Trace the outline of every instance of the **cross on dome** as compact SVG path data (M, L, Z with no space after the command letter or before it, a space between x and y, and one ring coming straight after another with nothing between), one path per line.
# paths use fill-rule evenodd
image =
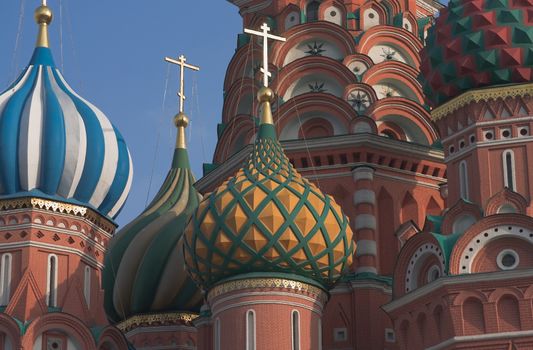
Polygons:
M42 0L42 6L47 6L47 0Z
M263 68L261 68L261 72L263 73L264 79L263 83L264 87L268 87L269 83L268 78L272 75L268 68L268 61L269 63L268 54L268 39L276 40L278 41L285 42L286 38L274 35L270 33L271 28L266 24L268 23L264 23L261 27L262 31L257 31L248 29L244 29L245 33L261 37L263 38Z
M184 75L185 67L195 71L199 71L201 67L199 67L186 63L186 58L184 55L180 55L177 60L169 57L165 57L165 61L179 66L180 68L180 91L177 93L180 98L180 105L179 112L182 113L184 112L184 101L186 98L184 92Z

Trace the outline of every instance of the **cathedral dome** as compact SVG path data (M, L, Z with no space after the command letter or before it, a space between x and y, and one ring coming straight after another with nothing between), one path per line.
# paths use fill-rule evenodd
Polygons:
M35 196L69 202L93 208L103 215L113 218L120 211L129 193L133 173L131 159L125 141L118 131L100 110L75 92L68 84L54 63L51 51L48 46L47 26L51 21L52 15L48 7L42 6L36 11L36 19L40 26L39 38L32 58L28 66L11 86L0 95L0 198Z
M273 93L270 89L262 89L259 94L259 99L263 104L263 115L258 134L248 161L238 172L210 194L206 195L193 216L185 234L185 258L188 270L196 281L206 290L224 279L247 273L277 273L290 274L312 280L327 288L334 284L351 263L354 249L353 235L347 218L332 197L323 193L314 185L300 175L287 158L276 136L270 109L270 103Z
M435 105L441 104L469 89L495 85L530 82L533 78L533 16L531 10L533 4L532 0L451 0L447 9L443 10L428 35L426 48L422 52L422 62L421 69L425 93Z
M198 312L202 302L202 296L198 288L186 272L183 254L183 232L200 200L200 196L193 186L195 180L191 170L184 140L185 136L184 130L188 121L184 114L179 114L175 120L178 127L178 139L171 168L159 192L143 213L117 233L111 241L106 256L103 283L105 293L104 304L108 318L114 322L120 322L134 315L171 312Z

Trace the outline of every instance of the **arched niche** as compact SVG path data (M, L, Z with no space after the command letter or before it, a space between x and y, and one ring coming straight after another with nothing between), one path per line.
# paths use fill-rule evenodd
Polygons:
M296 96L308 93L325 93L333 95L337 97L342 97L345 88L335 79L329 75L322 73L317 74L307 74L295 80L286 90L283 96L283 100L286 101Z
M368 55L372 60L376 64L387 61L396 61L404 63L416 68L416 64L411 56L402 48L392 43L383 42L375 45L368 51Z
M298 44L291 48L285 57L283 64L285 66L301 58L309 56L322 56L331 58L337 60L342 60L345 55L342 48L336 43L328 39L320 37L312 37L298 43Z
M324 20L338 25L340 26L343 25L343 19L345 16L345 11L339 7L337 6L331 5L327 7L326 7L323 12L323 16Z
M379 99L394 97L401 97L409 99L414 101L421 102L417 95L415 94L413 90L408 87L405 83L400 80L394 79L384 79L380 81L372 86L375 91L378 98Z
M385 16L384 12L374 5L373 7L365 8L362 12L362 29L366 31L373 27L378 26L385 23Z
M378 125L380 127L382 122L388 127L385 129L396 130L397 135L402 135L400 138L401 140L404 136L406 141L415 143L423 145L429 145L430 143L422 129L415 123L411 120L404 117L400 115L386 115L379 120ZM401 133L398 132L397 128L401 129Z
M323 112L307 112L297 117L291 118L283 127L280 133L280 140L292 140L299 139L301 135L300 131L306 123L319 120L328 123L327 128L333 132L333 135L341 135L348 134L348 130L343 122L336 116Z

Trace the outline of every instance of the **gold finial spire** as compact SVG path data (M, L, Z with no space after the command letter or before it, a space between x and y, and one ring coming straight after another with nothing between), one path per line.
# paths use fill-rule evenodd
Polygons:
M48 28L53 18L53 14L51 10L47 5L47 0L42 0L42 5L36 9L35 14L35 19L39 27L39 31L36 46L40 47L49 48Z
M257 98L259 102L262 107L260 125L264 125L268 124L273 125L273 120L271 108L271 103L274 98L274 94L273 90L267 87L263 87L258 91Z
M184 102L186 98L184 92L184 77L185 67L198 72L201 68L186 63L186 59L184 55L181 55L177 60L169 57L165 57L165 61L174 64L178 65L180 68L180 90L178 93L180 100L179 108L179 112L174 119L174 123L178 129L178 133L176 145L176 148L187 149L186 144L185 129L189 123L189 118L185 115L184 110Z

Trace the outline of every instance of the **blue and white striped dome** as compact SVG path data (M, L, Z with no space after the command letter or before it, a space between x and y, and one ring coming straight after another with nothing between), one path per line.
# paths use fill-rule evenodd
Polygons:
M0 95L0 199L27 196L43 197L88 206L111 218L115 217L123 206L131 187L133 170L130 154L122 136L99 109L81 97L70 87L54 64L51 50L46 47L37 47L29 65L12 86Z

